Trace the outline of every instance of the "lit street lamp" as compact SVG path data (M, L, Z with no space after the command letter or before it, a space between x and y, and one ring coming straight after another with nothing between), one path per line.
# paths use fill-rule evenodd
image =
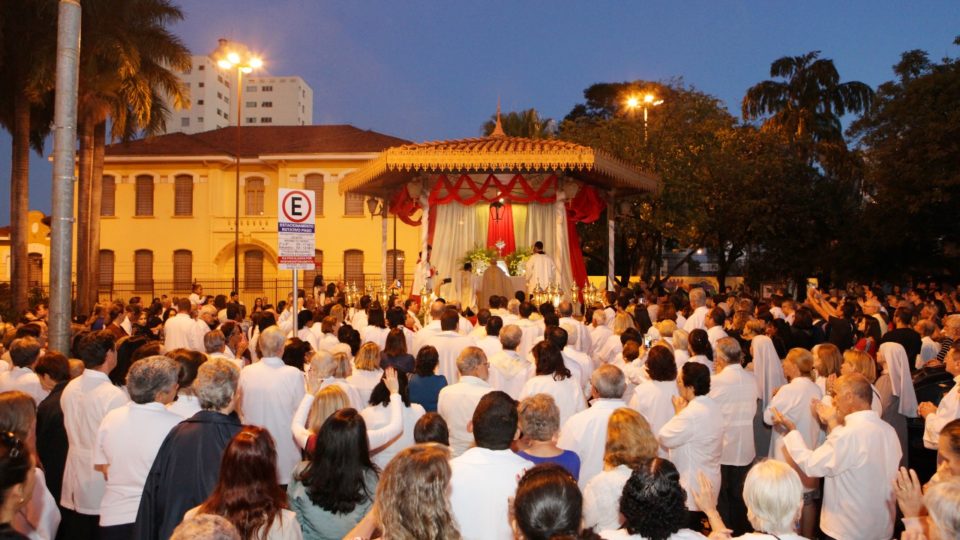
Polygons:
M662 99L658 99L651 93L646 93L642 97L634 96L627 97L626 103L627 107L632 111L642 107L643 112L644 130L644 141L646 144L647 138L648 112L649 108L661 105L663 101Z
M240 198L240 153L242 110L242 87L243 75L251 73L255 69L263 67L263 60L252 54L246 47L235 44L231 44L228 40L221 38L217 50L214 54L218 67L223 70L237 69L236 86L236 118L237 122L235 154L235 168L236 172L235 193L235 208L234 277L233 290L239 292L239 234Z

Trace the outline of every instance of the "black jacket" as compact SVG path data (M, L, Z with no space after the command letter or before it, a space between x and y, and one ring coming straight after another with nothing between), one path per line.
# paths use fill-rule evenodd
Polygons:
M63 475L69 446L64 424L64 417L60 402L62 393L69 380L56 385L49 395L40 403L37 410L36 431L36 441L37 451L43 468L46 485L55 501L59 504L61 495Z

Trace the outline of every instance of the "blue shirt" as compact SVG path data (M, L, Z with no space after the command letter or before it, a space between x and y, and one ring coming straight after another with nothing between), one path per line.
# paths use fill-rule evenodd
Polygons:
M414 374L410 379L408 385L408 391L410 402L421 404L424 408L426 412L437 412L437 407L438 396L441 389L447 386L447 381L444 375L432 375L425 377Z
M554 463L561 466L572 474L575 480L579 481L580 463L580 458L575 452L568 450L564 450L562 454L552 457L540 457L531 455L523 451L516 452L519 456L532 462L536 465L544 463Z

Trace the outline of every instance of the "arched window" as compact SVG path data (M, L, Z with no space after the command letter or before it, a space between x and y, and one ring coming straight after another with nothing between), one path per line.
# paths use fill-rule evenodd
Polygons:
M176 250L173 254L173 270L174 290L179 291L190 291L193 282L192 269L192 252L189 250Z
M348 192L345 195L345 201L344 216L364 216L365 197L362 193Z
M249 250L244 253L244 288L248 290L254 290L258 291L263 290L263 274L264 252L255 248L254 250Z
M321 174L310 174L305 176L305 189L312 190L315 194L315 215L319 217L323 215L323 204L324 176Z
M113 289L115 268L115 253L111 250L100 250L99 257L99 289L103 291L109 291Z
M346 250L344 253L344 269L343 273L345 284L355 283L359 287L364 286L363 259L363 250Z
M303 283L302 285L305 290L309 290L313 285L314 278L318 275L322 275L323 254L323 250L315 250L315 258L314 256L315 264L314 269L310 270L305 270L303 274Z
M111 175L104 175L102 181L101 206L101 216L116 216L115 203L116 181L115 177Z
M141 175L136 177L136 201L135 216L154 216L154 180L152 176L148 175Z
M188 175L179 175L175 177L175 189L174 216L193 216L193 190L194 186L192 177Z
M245 188L246 206L245 204L246 215L257 216L264 214L264 180L261 178L248 178L245 182Z
M43 270L43 256L39 253L28 253L28 283L30 288L37 288L42 286Z
M152 291L153 287L153 254L151 250L142 249L135 252L134 269L134 286L136 291Z
M387 277L390 281L399 280L403 283L405 277L404 274L404 265L405 255L403 250L391 250L393 249L387 251Z

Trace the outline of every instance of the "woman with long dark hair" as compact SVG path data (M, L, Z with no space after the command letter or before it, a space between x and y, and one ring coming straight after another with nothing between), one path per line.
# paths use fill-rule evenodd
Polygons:
M274 440L266 429L255 426L245 426L231 441L224 451L217 484L210 496L200 505L188 511L183 519L189 519L198 514L215 514L226 518L236 527L243 540L297 540L303 537L293 512L287 509L287 500L277 480L277 458Z
M535 375L525 383L520 393L521 400L538 393L544 393L552 396L560 412L560 426L564 424L567 419L586 408L586 402L578 381L571 374L570 370L565 366L561 352L556 346L546 340L536 344L533 348L532 353L536 361L536 370Z
M415 365L415 360L413 356L408 353L406 336L402 327L394 327L389 332L386 338L384 349L381 354L380 363L381 368L393 367L405 374L409 374L413 372Z
M301 463L294 471L293 479L287 490L289 501L307 538L340 539L361 521L373 503L380 472L371 461L365 420L354 408L346 408L338 411L328 418L320 428L315 446L307 461Z
M702 329L694 329L689 333L688 340L688 350L690 357L689 362L697 362L706 365L710 370L711 375L715 372L713 354L713 348L709 341L708 333Z

